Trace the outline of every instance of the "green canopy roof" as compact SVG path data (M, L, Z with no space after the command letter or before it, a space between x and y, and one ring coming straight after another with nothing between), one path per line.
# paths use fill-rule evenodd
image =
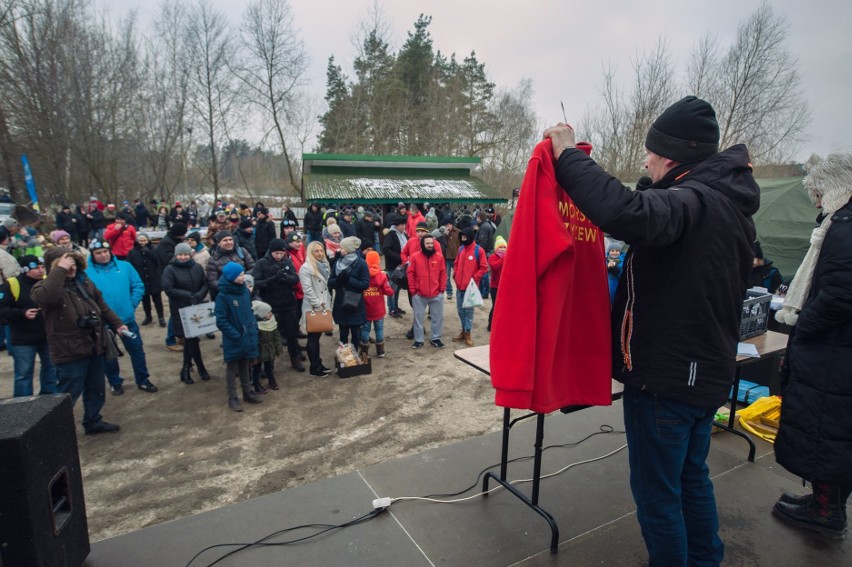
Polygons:
M482 203L507 202L497 190L478 178L471 175L471 171L481 162L479 157L374 156L326 154L303 154L303 173L302 178L304 199L309 202L349 202L372 203L424 202Z
M810 245L810 238L818 212L809 199L802 184L803 176L766 179L757 179L761 192L760 209L753 217L764 254L779 270L785 279L791 279L801 263Z

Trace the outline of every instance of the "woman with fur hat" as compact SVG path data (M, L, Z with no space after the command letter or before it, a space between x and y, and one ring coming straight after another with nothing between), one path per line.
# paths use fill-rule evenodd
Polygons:
M340 342L344 344L351 342L358 350L361 334L361 328L366 322L366 310L362 293L369 287L370 281L369 268L358 252L361 242L357 237L347 237L340 242L340 253L337 261L332 266L332 271L328 283L329 288L335 290L332 315L340 330ZM356 307L348 307L344 305L343 299L347 291L357 293L360 297Z
M328 286L331 270L323 243L317 239L308 244L304 263L299 271L299 278L304 294L304 298L302 311L304 315L312 311L317 312L331 308L331 297ZM307 347L307 352L310 363L310 374L319 377L327 375L332 371L321 363L319 342L322 332L308 332Z
M202 360L201 350L198 337L186 338L179 313L180 309L203 302L208 292L208 286L206 276L200 265L193 259L191 247L186 243L179 243L175 248L175 252L172 262L163 269L162 280L162 286L169 300L170 316L175 337L184 337L183 364L180 373L180 381L186 384L194 384L191 374L192 361L195 362L200 378L205 381L211 379Z
M218 284L219 293L216 298L215 311L217 326L222 333L223 354L226 365L226 374L228 405L231 410L237 412L243 411L237 395L235 377L239 376L244 401L251 404L262 403L261 399L252 391L250 381L250 361L258 357L258 327L251 304L250 293L244 284L245 278L243 266L234 262L229 262L224 266Z
M788 290L782 308L775 316L779 321L792 326L782 372L783 405L779 431L774 445L776 459L785 469L811 482L812 494L801 496L784 493L774 506L773 514L792 526L813 531L833 539L843 539L847 528L847 501L852 491L852 365L852 219L852 153L834 153L823 159L814 155L806 165L807 175L802 182L815 206L821 210L811 237L811 245Z

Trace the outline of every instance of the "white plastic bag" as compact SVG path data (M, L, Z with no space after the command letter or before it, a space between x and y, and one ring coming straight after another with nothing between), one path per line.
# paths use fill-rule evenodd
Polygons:
M473 278L471 278L463 299L462 308L471 308L483 305L483 299L478 287Z

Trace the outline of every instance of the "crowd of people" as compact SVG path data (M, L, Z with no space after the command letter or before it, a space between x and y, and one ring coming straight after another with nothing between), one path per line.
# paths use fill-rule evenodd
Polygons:
M301 222L286 205L277 219L261 201L252 206L218 201L212 208L202 199L169 207L157 202L125 201L119 209L92 196L87 204L61 206L55 216L55 229L43 234L10 218L0 230L0 320L8 331L8 350L14 361L14 396L33 395L35 360L39 359L39 393L70 393L74 401L83 397L83 428L88 435L119 430L100 416L107 387L114 396L124 394L124 383L115 350L126 350L137 389L153 394L159 390L150 377L140 327L156 323L166 329L165 348L182 353L182 365L174 376L186 385L211 378L197 336L190 336L181 321L180 309L211 301L221 339L228 408L243 412L242 403L259 404L268 390L277 390L276 363L282 356L294 370L322 378L332 371L320 357L321 332L303 332L303 315L328 309L338 329L337 343L351 343L364 359L374 343L376 357L385 358L384 318L402 318L408 313L400 307L400 291L406 289L414 320L406 335L415 350L423 347L428 316L431 347L443 349L444 301L456 299L460 330L454 341L472 345L473 308L462 306L470 284L495 299L506 241L495 235L500 219L490 207L402 204L385 213L371 206L311 204ZM141 302L144 318L137 324L135 311Z

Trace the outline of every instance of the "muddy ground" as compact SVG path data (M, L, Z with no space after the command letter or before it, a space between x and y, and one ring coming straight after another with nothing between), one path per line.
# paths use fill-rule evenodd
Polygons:
M76 403L75 416L91 540L95 541L351 471L384 461L500 429L502 412L493 405L493 391L488 377L455 359L452 352L461 347L449 339L460 331L454 300L445 302L444 350L428 346L413 351L404 336L413 319L403 292L400 303L409 313L402 319L385 319L386 359L373 358L373 374L342 380L333 374L323 379L297 372L279 358L277 377L281 389L264 396L262 405L245 405L243 414L227 409L223 362L218 340L202 339L203 357L213 380L184 386L177 378L183 354L164 349L165 330L155 324L141 327L151 379L160 389L151 395L135 388L129 359L121 363L126 393L118 397L108 393L102 414L107 421L121 424L121 432L90 437L81 433L82 402ZM0 357L0 397L12 394L12 359L4 355ZM485 327L490 300L476 311L473 336L477 346L488 342ZM331 368L337 337L321 337L323 362Z

